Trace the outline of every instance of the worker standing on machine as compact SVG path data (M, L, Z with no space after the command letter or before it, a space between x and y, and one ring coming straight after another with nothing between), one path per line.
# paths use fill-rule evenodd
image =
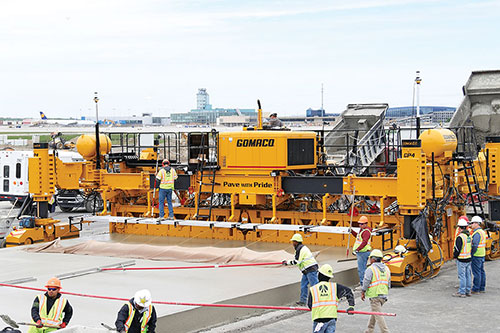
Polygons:
M467 296L471 296L471 286L472 282L471 271L471 250L472 246L471 238L467 229L468 224L465 219L459 219L458 224L458 228L460 231L455 240L454 251L454 256L457 260L457 267L459 282L459 289L457 293L452 294L452 296L465 298Z
M68 324L73 314L73 309L69 303L59 292L61 288L61 281L57 278L54 277L49 279L46 285L47 291L43 294L37 295L33 303L31 310L31 315L33 322L37 326L31 326L27 333L45 333L55 331L58 329L53 327L65 328Z
M278 127L282 127L282 123L280 119L277 118L277 113L272 113L270 116L269 125L271 128Z
M368 218L364 215L359 218L358 222L360 229L359 233L351 229L350 231L356 238L355 242L353 246L353 252L357 257L358 269L358 273L360 284L362 287L365 273L367 265L368 258L371 250L371 228L368 227Z
M472 287L471 294L485 293L486 276L485 272L484 267L486 248L487 233L481 228L482 218L478 216L473 216L471 220L470 226L472 231L472 241L471 252L472 256L471 261L471 268L473 276L473 283Z
M172 194L174 190L174 182L178 177L175 170L170 166L170 162L168 159L164 159L161 166L163 166L157 174L156 177L160 181L159 198L159 215L160 219L164 219L164 209L165 197L167 201L169 213L168 219L174 219L174 213L172 203Z
M154 333L156 328L157 317L155 309L152 304L152 299L150 291L145 289L136 292L133 298L123 305L118 314L116 322L115 321L116 330L121 333L141 333L145 332L150 333Z
M318 283L310 288L310 291L307 304L311 311L313 323L313 333L334 333L336 329L337 313L339 300L346 296L349 306L347 313L352 315L351 311L354 311L355 302L353 293L351 289L342 285L330 281L334 276L332 267L328 263L321 266L318 272Z
M300 300L295 304L305 306L308 296L308 285L311 287L318 283L318 264L308 247L302 244L303 243L303 239L301 235L297 233L289 240L292 241L295 251L295 259L288 261L285 260L281 263L284 265L297 265L303 275L301 281Z
M369 298L372 312L382 312L382 307L387 301L388 291L390 287L391 278L389 269L382 261L383 256L382 251L375 249L369 254L370 265L365 273L362 287L361 300L365 301L365 298ZM375 324L378 323L381 333L390 332L386 324L384 317L379 315L371 315L366 333L370 333L374 332Z

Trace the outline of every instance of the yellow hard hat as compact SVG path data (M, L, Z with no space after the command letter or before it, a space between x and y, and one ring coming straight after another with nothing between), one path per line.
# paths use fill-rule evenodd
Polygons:
M290 241L296 241L301 243L303 242L303 238L301 234L295 233L297 234L294 234L292 238L291 237Z
M334 274L333 275L333 270L330 264L325 264L320 267L319 272L320 273L330 278L333 278Z
M372 257L383 258L383 254L381 250L377 249L373 249L375 250L372 250L369 256L370 257Z

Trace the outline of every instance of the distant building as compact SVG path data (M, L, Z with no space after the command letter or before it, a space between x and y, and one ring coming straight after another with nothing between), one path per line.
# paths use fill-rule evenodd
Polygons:
M209 102L209 95L205 88L199 88L197 95L197 108L193 109L186 113L171 113L171 124L200 124L204 125L227 124L235 125L236 123L240 125L251 122L257 122L257 112L253 109L225 108L212 108L212 106Z
M386 118L389 119L400 118L411 117L416 115L416 106L407 106L403 107L396 107L388 108L386 112ZM424 115L433 113L438 112L446 112L448 115L451 111L452 116L457 109L453 107L433 106L420 106L420 115Z

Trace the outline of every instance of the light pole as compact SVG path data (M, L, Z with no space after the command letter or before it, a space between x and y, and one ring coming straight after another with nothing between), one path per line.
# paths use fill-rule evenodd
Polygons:
M99 102L98 94L99 93L95 92L94 100L96 109L96 123L95 127L96 137L96 169L100 169L100 138L99 127L98 108L98 100Z

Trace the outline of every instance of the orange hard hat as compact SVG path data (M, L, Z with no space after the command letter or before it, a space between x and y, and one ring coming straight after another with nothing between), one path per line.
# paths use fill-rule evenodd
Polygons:
M44 287L48 288L51 287L55 287L60 289L61 287L61 283L59 279L55 277L49 279L46 286Z
M365 216L363 215L359 218L358 223L368 223L368 218Z

